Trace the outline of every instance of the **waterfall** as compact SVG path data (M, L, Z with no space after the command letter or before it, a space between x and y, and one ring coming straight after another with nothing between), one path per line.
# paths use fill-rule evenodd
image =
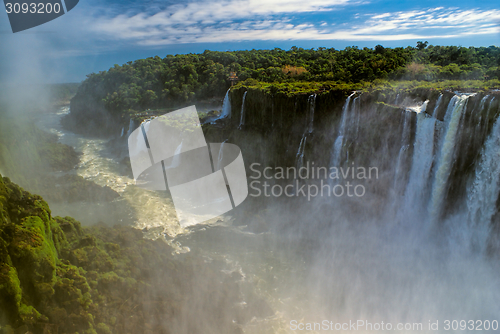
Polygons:
M489 97L489 95L487 95L483 97L480 102L479 113L480 114L476 127L477 130L480 130L481 126L482 116L482 112L484 111L486 102ZM486 119L488 119L487 117Z
M453 155L458 131L462 114L467 104L470 95L456 95L451 99L446 112L445 119L446 133L442 143L432 190L430 209L431 217L434 219L438 219L441 212L443 201L446 193L448 180L453 163Z
M404 113L404 122L401 140L401 146L396 163L396 166L394 182L394 187L398 193L402 189L403 185L402 181L403 181L405 172L402 168L403 163L407 160L407 153L410 146L411 134L411 124L412 114L411 109L406 109Z
M439 108L441 105L443 97L443 94L440 94L436 103L432 116L435 118L437 118L437 115Z
M245 121L245 101L247 93L247 91L245 91L243 95L241 110L240 121L239 128L240 128L244 125Z
M127 132L127 138L128 138L134 129L135 124L133 119L131 118L129 122L129 126Z
M231 115L231 106L229 94L230 90L229 88L226 93L225 97L223 101L222 110L220 118L230 117Z
M469 226L471 229L472 235L471 244L484 252L491 225L491 220L496 211L496 202L498 198L500 190L500 120L497 118L490 135L486 141L483 149L480 161L475 172L475 178L471 187L468 188L467 195L467 203Z
M313 132L314 115L316 100L316 94L311 94L308 98L308 106L306 118L306 128L301 139L298 150L296 156L296 165L297 169L303 166L303 161L307 136Z
M487 95L485 96L481 99L479 111L482 112L484 110L485 106L485 104L490 95Z
M354 138L357 138L359 132L360 120L361 116L360 99L360 95L353 100L352 107L352 111L353 115L356 115L357 113L355 128L355 133Z
M224 145L227 140L224 140L226 141L222 142L219 151L218 156L216 169L214 170L221 170L223 157L223 151Z
M340 125L338 132L337 138L334 143L331 161L331 166L337 167L340 165L341 153L343 145L343 140L346 129L346 125L348 116L348 111L351 99L357 92L353 92L347 99L343 107Z
M314 132L313 131L314 116L316 101L316 94L311 94L308 98L308 115L307 119L308 125L307 123L308 130L306 130L310 133Z
M165 169L177 168L179 166L180 162L181 153L182 147L183 142L181 140L181 142L177 147L172 158L172 161L170 165L166 166L165 165Z
M425 113L428 101L426 101L417 115L417 122L412 163L408 182L405 193L405 214L412 208L419 210L423 207L423 203L426 190L429 185L431 173L431 169L434 157L433 155L434 139L436 119ZM439 99L436 105L438 108Z
M122 127L121 133L120 137L123 137L124 133L124 127Z
M298 151L296 155L296 166L297 170L303 166L303 160L305 148L306 141L307 137L305 133L304 134L299 145Z
M484 130L483 130L485 133L486 134L488 130L488 126L487 126L490 115L491 107L496 97L494 96L490 101L488 106L487 109L485 120L485 123Z

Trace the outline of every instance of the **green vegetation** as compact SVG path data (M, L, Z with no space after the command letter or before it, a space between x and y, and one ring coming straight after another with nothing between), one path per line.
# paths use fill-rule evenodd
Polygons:
M49 89L50 102L56 105L61 105L68 104L70 100L76 93L80 84L78 83L66 83L62 84L56 84L48 85Z
M498 79L500 74L500 48L494 46L484 47L428 46L428 42L418 42L417 47L397 48L385 48L379 45L372 49L368 48L348 47L342 51L331 48L305 49L294 47L287 51L281 49L222 52L206 51L202 54L170 55L164 58L156 57L128 62L121 66L117 65L105 72L90 74L79 89L75 100L75 109L81 108L81 104L88 106L102 106L111 113L134 112L139 110L173 107L215 96L222 96L229 87L228 77L232 71L236 72L240 80L246 83L261 82L265 85L270 83L286 85L308 85L312 89L315 85L324 88L346 84L356 89L367 86L366 82L373 82L379 80L409 80L428 81L451 80L489 80ZM327 81L327 85L317 83Z
M291 96L299 94L308 94L334 91L334 90L347 92L358 91L364 91L368 92L379 91L409 91L417 89L427 89L443 91L444 90L462 90L485 91L495 89L500 89L500 80L496 79L488 80L453 80L431 81L393 81L378 79L371 82L364 82L348 84L349 83L340 83L332 81L322 82L294 82L274 83L262 82L252 79L248 79L234 86L235 90L243 87L250 90L258 90L268 94Z
M234 278L230 278L204 263L201 257L186 254L181 258L174 258L171 248L161 239L154 241L143 239L142 232L129 227L117 226L113 228L98 226L85 228L72 218L52 217L50 209L41 197L28 193L8 179L0 177L0 333L24 332L41 333L86 333L90 334L123 333L176 333L175 326L179 326L184 319L196 319L182 331L191 333L212 332L237 333L237 327L233 323L234 319L244 319L243 310L233 310L227 305L234 305L241 292ZM204 321L199 318L201 309L210 314ZM259 305L259 313L267 308ZM213 291L221 291L221 296L217 296ZM217 322L210 322L212 316Z
M6 114L2 114L0 108L0 115L2 118L0 125L0 166L1 170L23 185L33 181L51 171L70 171L79 161L79 156L72 147L58 143L56 135L47 133L41 130L27 117L22 117L18 115L13 116Z
M5 108L0 108L0 115L2 119L0 123L0 171L9 176L22 186L40 194L49 201L62 202L88 201L92 202L110 201L120 196L109 187L102 187L77 175L70 174L59 177L50 174L54 171L61 171L66 172L71 171L80 160L79 155L72 147L59 143L56 135L44 132L37 127L30 118L17 115L13 116L4 112Z

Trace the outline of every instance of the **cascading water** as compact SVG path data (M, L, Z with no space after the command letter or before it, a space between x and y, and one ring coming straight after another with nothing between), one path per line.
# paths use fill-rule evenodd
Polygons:
M297 169L303 166L303 161L306 142L308 135L312 133L314 129L313 125L314 121L314 116L316 101L316 94L313 94L308 97L308 106L306 120L306 129L304 132L299 145L298 151L296 155L296 165Z
M491 107L496 97L494 97L496 96L492 97L488 105L485 118L485 122L487 123L490 117L490 113L492 108ZM484 126L484 132L485 134L488 130L488 127L486 126ZM480 124L480 122L477 123Z
M396 165L394 183L394 188L396 192L400 193L403 187L403 182L405 174L405 170L402 168L405 161L407 161L408 149L409 151L411 136L411 127L412 111L409 109L405 109L403 116L404 118L401 144L402 144L398 154Z
M481 99L480 104L479 111L482 112L484 110L486 102L490 96L491 95L487 95L485 96Z
M216 170L220 170L222 166L223 154L224 145L227 140L223 141L225 142L222 142L219 150L217 162Z
M357 92L353 92L347 99L343 107L340 125L338 132L337 138L334 143L331 161L331 166L339 166L341 161L340 161L343 144L344 135L346 131L346 127L349 110L350 103L351 99Z
M446 111L445 120L446 133L442 143L440 153L433 185L430 206L429 210L431 215L434 220L438 219L441 212L444 198L447 187L449 175L453 164L453 155L456 142L457 134L462 116L462 113L466 107L470 95L464 95L455 95L451 100Z
M483 97L480 102L479 113L480 111L480 116L476 126L476 130L480 130L481 126L482 116L483 112L485 109L486 102L488 99L490 95L487 95ZM487 117L486 120L488 119Z
M301 168L303 166L303 162L305 147L307 136L304 135L301 140L299 146L298 151L296 155L296 165L297 169Z
M245 101L247 93L247 91L245 91L243 95L241 110L240 121L239 128L240 128L244 125L245 121Z
M230 93L230 89L227 90L229 91L227 91L223 101L222 109L220 118L231 117L231 106L229 94Z
M127 138L128 138L134 129L134 124L135 126L134 120L131 118L129 122L129 126L127 132Z
M308 97L308 107L309 105L308 112L308 120L307 118L308 124L308 133L312 133L314 128L313 126L314 124L314 116L316 101L316 94L313 94Z
M417 122L412 163L408 182L405 191L404 210L405 214L411 213L416 214L421 213L421 208L426 206L424 202L426 190L429 185L432 164L434 157L433 153L435 128L436 119L428 115L426 111L428 101L427 100L417 112ZM437 103L435 108L439 108L439 103Z
M354 138L357 138L358 136L360 124L361 116L360 97L360 95L353 100L352 108L353 110L353 114L356 115L357 113L355 124L355 131Z
M181 142L177 147L174 153L171 164L167 166L168 165L165 165L165 169L175 168L179 166L181 159L181 154L183 142L181 140Z
M440 107L442 103L443 95L444 94L440 94L436 103L432 116L435 118L437 118L437 114Z
M486 141L482 153L481 158L475 173L475 178L471 187L468 188L467 197L468 219L471 237L471 243L474 248L484 252L491 227L491 220L496 211L496 204L500 191L500 122L497 118L490 135Z

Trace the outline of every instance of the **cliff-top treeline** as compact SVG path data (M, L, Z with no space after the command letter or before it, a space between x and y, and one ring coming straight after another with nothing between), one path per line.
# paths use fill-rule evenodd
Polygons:
M76 100L92 106L98 105L113 113L119 113L130 109L137 111L145 109L179 105L210 97L223 95L230 85L228 78L231 72L235 72L240 81L251 79L263 82L310 82L327 81L341 83L356 83L378 79L399 80L477 80L498 79L500 74L500 48L495 46L481 47L433 46L423 42L418 42L417 47L395 48L385 48L379 45L372 49L368 48L348 47L343 50L336 50L332 48L305 49L294 47L286 51L282 49L217 52L208 50L201 54L169 55L164 58L156 57L131 61L121 66L117 65L107 71L90 74L78 90Z

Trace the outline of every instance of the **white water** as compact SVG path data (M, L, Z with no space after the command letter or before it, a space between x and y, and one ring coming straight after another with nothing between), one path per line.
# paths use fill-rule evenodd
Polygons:
M129 126L127 132L127 138L129 137L132 132L135 128L134 127L135 124L133 119L131 118L129 122Z
M484 110L486 102L490 95L487 95L483 97L480 102L479 112L482 112Z
M421 107L421 111L417 113L417 122L412 163L409 178L406 189L405 196L405 214L411 213L416 214L422 213L421 208L426 206L425 199L426 191L430 181L432 163L434 158L433 151L436 119L425 113L427 102Z
M442 207L444 198L447 187L449 175L453 164L453 155L455 147L457 135L463 110L465 109L470 95L455 95L450 102L445 117L446 134L445 135L440 152L435 178L433 184L430 207L430 212L431 216L434 220L438 220Z
M346 131L346 127L348 116L350 103L351 99L357 92L353 92L347 99L343 107L341 119L337 137L334 143L331 161L331 165L336 167L340 166L341 160L340 162L343 145L343 139Z
M181 161L181 152L183 143L182 140L180 144L179 144L174 152L174 156L173 156L171 164L167 166L165 166L165 169L175 168L178 167Z
M314 126L314 115L316 103L316 94L313 94L308 97L308 112L307 123L308 132L311 133L313 132Z
M444 94L440 94L436 103L432 116L435 118L437 118L437 114L440 107L442 103L443 95Z
M480 116L476 126L476 130L480 130L481 126L481 124L483 112L485 110L485 106L486 102L490 95L487 95L483 97L480 102L479 113L480 111ZM488 116L485 118L488 119Z
M472 246L482 252L484 252L491 229L491 220L496 211L496 202L499 196L500 190L500 121L496 120L490 135L486 141L481 155L481 159L475 172L475 178L471 187L468 188L467 199L467 205L469 217L469 224Z
M311 94L308 98L306 121L306 128L302 136L296 156L296 165L297 169L303 166L304 155L306 142L307 140L307 136L313 132L314 128L314 116L316 101L316 94Z
M217 162L217 166L216 170L221 170L222 164L223 157L223 153L224 145L227 140L223 141L225 142L222 142L219 150Z
M243 230L244 226L231 226L234 219L231 213L220 218L218 222L208 226L196 226L189 228L180 228L171 199L161 192L150 191L137 187L131 176L125 176L119 163L105 153L110 144L107 140L85 137L65 130L59 125L61 117L69 113L69 109L65 108L60 112L45 116L37 123L42 129L57 134L60 142L74 147L78 151L82 152L81 163L76 169L76 173L101 185L108 185L122 196L114 202L95 205L91 203L64 204L60 205L50 203L53 215L69 215L81 220L86 226L100 221L111 225L119 223L120 214L129 214L124 212L113 213L113 204L122 203L133 211L130 215L130 224L136 228L145 231L145 238L165 240L172 248L173 255L189 252L195 247L198 256L202 256L206 263L219 263L213 267L229 276L240 275L241 294L239 304L227 306L245 308L254 294L265 301L275 310L282 309L287 299L289 283L284 282L296 279L299 271L295 270L292 263L287 263L287 257L291 257L290 253L285 256L273 253L276 249L274 237L267 233L257 234ZM266 318L254 319L244 326L244 333L253 334L265 334L286 333L289 326L281 312ZM223 157L223 143L217 159L219 168ZM129 131L133 130L133 121L131 121ZM90 215L99 216L94 219L88 219ZM214 291L215 297L220 291ZM97 212L100 206L102 213Z
M403 112L403 119L404 117L401 145L398 155L396 163L394 183L394 188L398 194L403 186L403 181L407 171L403 167L404 162L407 161L408 155L408 151L410 146L411 132L411 126L412 112L408 109Z
M245 121L245 101L247 93L247 91L245 91L243 95L241 110L240 121L239 128L240 128L244 125Z
M224 98L222 108L221 114L221 118L230 117L231 117L231 106L229 94L230 93L230 89L228 89Z
M60 119L69 113L69 108L65 107L60 112L48 115L40 119L38 126L44 130L57 134L61 143L74 147L77 151L81 152L80 163L76 168L75 173L101 186L107 186L119 193L121 197L110 203L49 203L54 213L60 215L68 215L80 220L85 224L92 224L100 221L113 223L132 224L139 229L148 228L153 229L158 236L164 233L170 236L174 236L186 232L179 223L170 198L160 192L152 192L135 186L135 182L127 167L119 163L120 158L106 152L111 148L108 140L86 137L63 129L60 124ZM134 131L134 124L131 119L128 132Z
M492 109L491 107L496 97L495 95L494 97L492 97L487 108L486 116L485 118L487 123L487 119L488 121L490 117L491 108ZM488 128L486 125L483 130L485 134L488 130Z
M308 137L304 134L300 142L297 154L296 155L296 165L297 169L301 168L303 166L303 162L305 147L307 138Z
M355 131L354 138L357 138L358 136L360 124L361 116L360 95L353 100L352 107L353 111L352 112L355 117L355 125L354 123ZM357 117L356 115L357 113Z

